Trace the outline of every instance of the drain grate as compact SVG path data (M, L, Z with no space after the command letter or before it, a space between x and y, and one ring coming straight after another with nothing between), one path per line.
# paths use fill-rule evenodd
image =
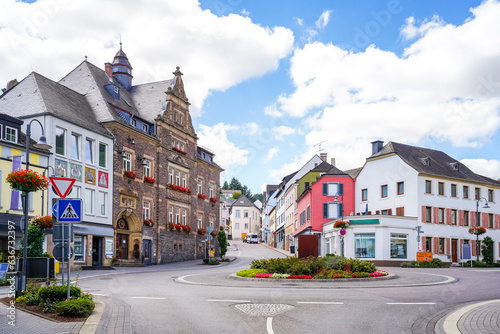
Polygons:
M241 311L251 316L271 316L285 312L290 310L295 307L285 304L236 304L235 307Z

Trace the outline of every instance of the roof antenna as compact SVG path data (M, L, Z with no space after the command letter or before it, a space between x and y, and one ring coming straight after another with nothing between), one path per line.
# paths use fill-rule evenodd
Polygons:
M85 61L87 61L87 55L85 55Z
M318 146L318 153L320 153L324 150L321 148L322 143L326 142L329 140L325 140L320 142L317 144L312 145L314 146Z
M122 44L121 33L120 36L120 50L122 50Z

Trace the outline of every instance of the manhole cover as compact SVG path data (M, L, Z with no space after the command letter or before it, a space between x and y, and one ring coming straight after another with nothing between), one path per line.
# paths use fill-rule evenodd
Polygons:
M271 316L288 311L295 307L289 305L283 304L238 304L234 306L241 311L249 315L254 316Z

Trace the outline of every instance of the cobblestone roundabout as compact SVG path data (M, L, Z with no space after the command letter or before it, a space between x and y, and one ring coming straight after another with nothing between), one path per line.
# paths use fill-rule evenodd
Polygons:
M235 307L241 311L251 316L271 316L285 312L290 310L295 307L285 304L236 304Z

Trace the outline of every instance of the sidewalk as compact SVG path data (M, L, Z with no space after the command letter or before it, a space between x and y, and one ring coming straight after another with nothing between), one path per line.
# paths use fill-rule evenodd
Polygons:
M297 256L297 253L293 254L286 250L278 248L275 248L270 246L265 243L258 243L261 245L268 247L268 248L280 253L288 257L292 257Z

